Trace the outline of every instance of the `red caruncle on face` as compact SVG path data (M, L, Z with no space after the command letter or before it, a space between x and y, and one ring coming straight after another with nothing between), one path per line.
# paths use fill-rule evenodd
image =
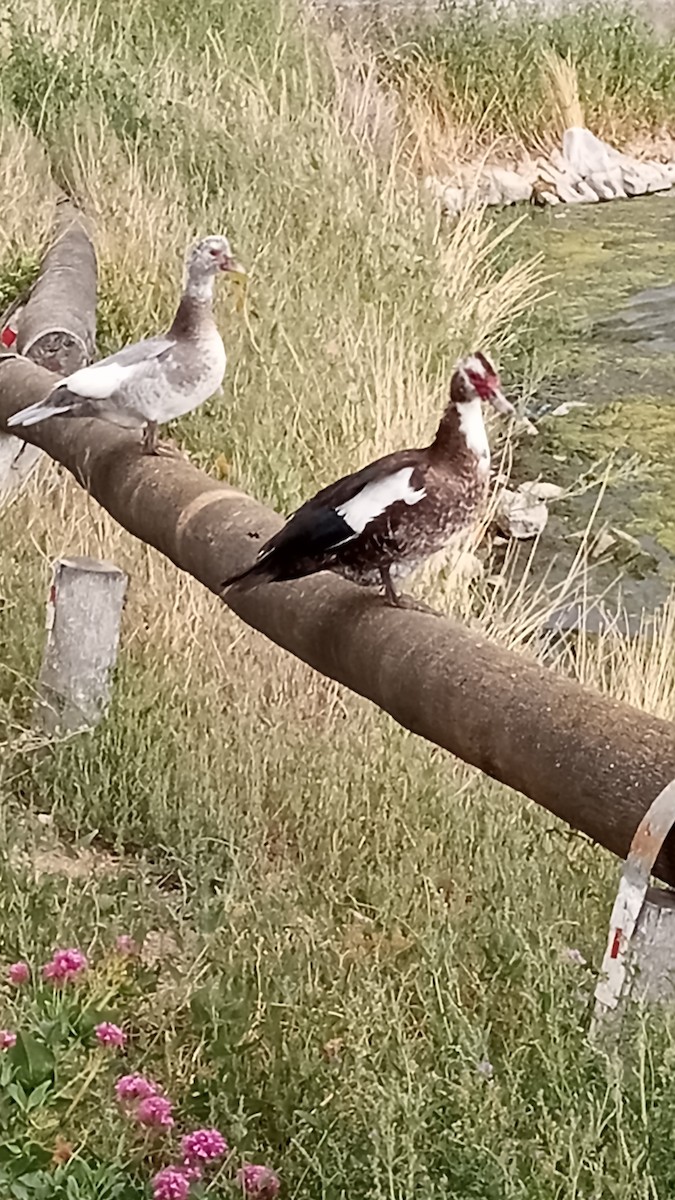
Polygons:
M500 386L499 376L493 372L488 372L485 374L467 370L467 376L472 386L478 395L483 400L489 400L495 391L499 390Z

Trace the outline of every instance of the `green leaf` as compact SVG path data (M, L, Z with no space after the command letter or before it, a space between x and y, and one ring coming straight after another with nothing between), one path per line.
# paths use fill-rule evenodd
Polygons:
M52 1088L52 1082L51 1078L45 1081L32 1091L28 1097L26 1105L26 1111L29 1112L41 1106Z
M15 1081L7 1085L6 1089L6 1093L22 1112L26 1110L27 1100L27 1095L20 1083Z
M15 1046L8 1052L15 1068L16 1078L23 1084L32 1088L36 1087L48 1079L53 1079L54 1063L54 1057L50 1049L27 1033L18 1033Z
M11 1143L7 1142L0 1146L0 1161L7 1161L13 1158L21 1157L23 1150L21 1146L17 1143Z

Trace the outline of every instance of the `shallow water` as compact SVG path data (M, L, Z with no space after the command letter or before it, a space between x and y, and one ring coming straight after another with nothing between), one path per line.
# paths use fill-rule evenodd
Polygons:
M594 528L616 527L640 540L640 551L624 539L593 562L594 587L600 591L622 574L622 600L633 614L651 609L666 596L675 578L675 192L631 201L531 211L513 239L519 253L542 253L552 294L536 312L524 357L530 359L535 377L544 376L526 407L539 429L539 436L522 443L516 454L516 478L541 477L568 487L588 473L601 476L610 456L615 459ZM583 496L557 505L543 539L542 553L557 560L554 576L563 574L578 545L573 536L585 525L598 493L595 488ZM564 416L550 415L555 407L568 400L585 402Z

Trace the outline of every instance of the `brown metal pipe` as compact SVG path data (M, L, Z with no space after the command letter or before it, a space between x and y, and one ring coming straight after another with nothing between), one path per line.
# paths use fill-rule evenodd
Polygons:
M227 601L242 619L310 666L372 701L401 725L537 802L617 855L625 857L637 825L659 790L675 775L675 726L601 695L492 643L489 639L441 617L384 607L381 599L329 573L291 584L271 584ZM281 525L281 518L242 493L215 481L183 460L142 458L137 437L98 421L55 418L26 430L24 436L66 467L123 527L216 593L221 580L249 564L257 547ZM11 413L42 398L53 384L53 376L22 359L0 363L0 427ZM655 869L662 879L675 885L675 848L667 842Z

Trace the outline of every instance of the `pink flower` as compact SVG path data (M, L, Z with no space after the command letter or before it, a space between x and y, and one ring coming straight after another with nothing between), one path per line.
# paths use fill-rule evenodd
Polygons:
M8 981L12 984L18 986L25 984L30 978L30 966L25 962L19 961L10 965L8 969Z
M152 1183L154 1200L187 1200L190 1188L190 1179L182 1168L174 1166L167 1166L158 1172L154 1177Z
M181 1144L181 1150L185 1164L188 1165L218 1158L228 1153L229 1149L226 1139L215 1129L199 1129L183 1137Z
M44 979L55 984L64 983L74 979L88 967L87 959L82 952L74 948L55 950L52 960L43 967L42 974Z
M162 1128L167 1129L171 1128L174 1124L172 1113L173 1106L171 1101L165 1097L156 1094L145 1097L139 1104L136 1110L136 1119L144 1126L158 1129Z
M123 1049L126 1042L126 1035L120 1027L110 1022L104 1022L95 1026L95 1033L98 1041L101 1045Z
M125 956L133 956L138 954L139 950L138 944L133 937L127 934L122 934L117 937L115 944L115 948L118 954Z
M16 1044L17 1036L14 1032L7 1030L0 1030L0 1050L4 1050L11 1049Z
M250 1164L245 1164L237 1173L237 1183L241 1188L245 1195L256 1198L256 1200L275 1200L280 1188L280 1180L277 1174L268 1167Z
M121 1077L115 1085L117 1099L123 1103L127 1103L145 1099L157 1095L156 1085L151 1081L138 1074L132 1074Z

